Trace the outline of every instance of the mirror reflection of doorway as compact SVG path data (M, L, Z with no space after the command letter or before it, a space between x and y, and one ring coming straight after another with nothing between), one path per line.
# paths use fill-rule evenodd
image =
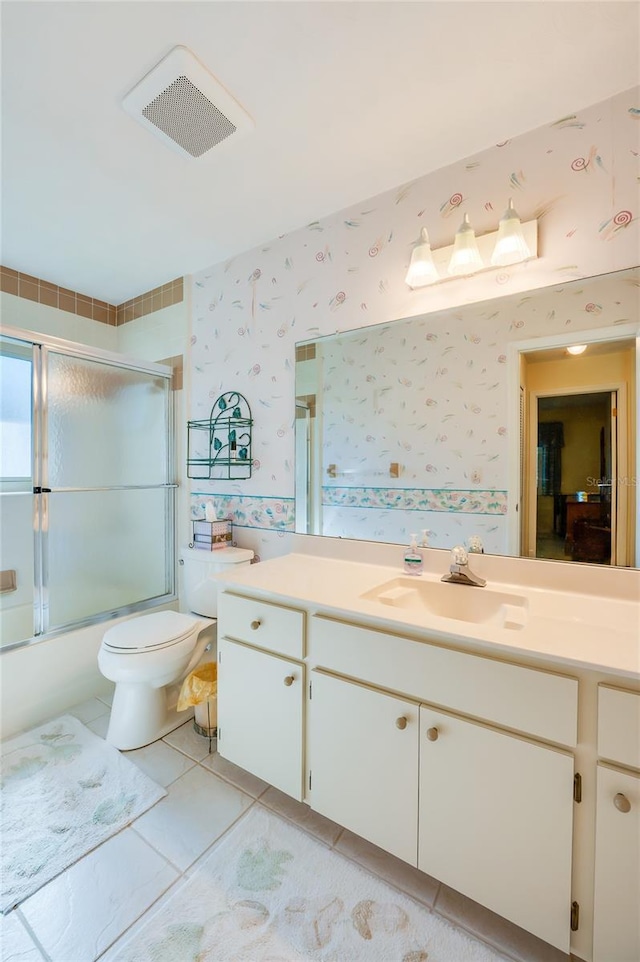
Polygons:
M616 444L617 391L538 397L537 428L536 557L615 565L615 504L612 480L615 476Z
M634 467L636 460L636 340L623 335L618 339L595 341L578 347L568 342L544 345L537 340L518 345L521 431L520 553L527 557L608 565L629 566L636 560L636 488Z

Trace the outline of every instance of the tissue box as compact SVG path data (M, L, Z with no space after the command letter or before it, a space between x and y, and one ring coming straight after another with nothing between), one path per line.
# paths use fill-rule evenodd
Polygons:
M224 519L211 522L203 520L195 520L192 522L193 528L193 547L203 550L213 550L226 547L232 543L232 523L230 519Z

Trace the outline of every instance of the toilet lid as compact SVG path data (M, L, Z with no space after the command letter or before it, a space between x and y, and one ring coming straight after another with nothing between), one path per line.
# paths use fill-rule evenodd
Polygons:
M103 639L103 645L110 650L123 653L166 648L178 643L192 633L199 620L191 616L172 611L161 611L130 619L113 627L106 632Z

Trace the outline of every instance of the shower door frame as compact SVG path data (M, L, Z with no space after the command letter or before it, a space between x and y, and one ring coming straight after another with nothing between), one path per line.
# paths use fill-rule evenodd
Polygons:
M48 483L47 410L47 380L49 352L104 363L112 366L160 377L171 382L172 370L163 365L143 361L129 356L29 330L0 325L0 336L23 342L32 347L32 473L34 564L33 580L34 632L32 636L3 646L1 652L8 651L81 628L177 601L175 558L176 544L176 492L179 486L175 480L160 484L49 488ZM47 545L49 509L49 494L122 490L160 490L167 490L165 525L165 584L171 589L166 593L49 628L49 586ZM175 452L175 414L172 393L169 388L166 401L167 445L166 478L174 478L176 473Z

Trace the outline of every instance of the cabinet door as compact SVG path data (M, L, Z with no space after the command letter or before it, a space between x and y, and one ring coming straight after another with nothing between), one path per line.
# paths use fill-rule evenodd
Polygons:
M640 918L638 910L640 903L640 776L598 765L596 838L594 925L594 962L636 962L640 957Z
M309 760L311 780L310 801L312 808L414 866L417 858L417 785L418 705L314 670L311 674L312 694L309 709Z
M422 706L420 710L420 767L419 868L567 953L570 939L571 874L573 799L573 760L570 755Z
M218 750L220 755L268 782L294 798L301 800L303 775L302 767L303 745L302 724L304 689L302 665L222 638L218 645Z

